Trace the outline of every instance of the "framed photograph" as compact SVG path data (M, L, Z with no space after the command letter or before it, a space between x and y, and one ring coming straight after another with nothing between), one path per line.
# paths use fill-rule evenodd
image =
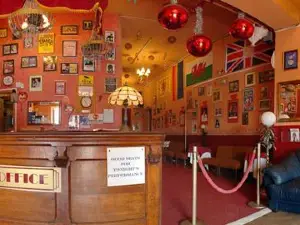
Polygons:
M255 73L253 72L254 73L249 73L245 74L245 87L249 87L255 85Z
M14 60L4 60L3 63L3 74L6 75L10 74L14 74Z
M73 40L66 40L62 42L62 46L63 50L62 55L63 53L63 57L76 57L77 55L77 41Z
M222 115L222 108L215 108L215 117L221 117Z
M259 72L259 81L260 85L262 83L269 82L274 80L275 72L274 70L269 70L267 71Z
M91 20L84 20L83 23L83 30L92 30L93 28L93 21Z
M261 100L259 101L260 109L260 110L265 111L270 109L270 105L271 103L270 99L264 99L266 100Z
M246 112L255 110L254 109L254 89L252 88L246 88L244 91L244 111Z
M78 75L78 64L76 63L61 63L61 74L64 75Z
M299 142L300 140L300 135L299 128L291 128L290 131L290 142Z
M198 87L198 96L205 96L205 87Z
M117 80L116 78L108 77L110 78L105 78L105 92L107 93L111 93L115 91L117 87Z
M55 95L66 95L66 81L55 81Z
M238 122L238 100L229 100L228 103L228 123L234 123Z
M221 94L220 90L214 90L213 93L213 102L217 102L221 100Z
M291 50L293 51L288 51L284 52L284 70L295 69L299 68L298 67L298 50Z
M116 49L114 48L113 48L107 52L106 55L106 60L112 61L115 60Z
M33 48L33 37L25 37L24 40L23 44L24 42L24 48L27 49Z
M16 43L12 44L3 45L3 55L11 55L18 54L18 44Z
M229 82L229 93L232 93L239 92L239 80L237 80Z
M115 74L115 64L111 64L109 62L106 66L106 73L111 74Z
M43 59L43 67L45 72L52 71L56 71L57 69L57 56L44 56Z
M105 42L111 43L115 43L115 32L113 31L105 31Z
M42 91L43 81L42 76L30 76L29 79L29 89L31 92L38 91Z
M6 38L8 34L8 29L6 28L0 28L0 38Z
M220 123L219 119L216 119L215 122L215 128L220 128Z
M50 54L54 53L55 43L55 34L53 33L40 33L38 36L38 53L43 54Z
M209 85L207 88L207 96L212 96L212 85Z
M260 98L261 100L268 99L269 95L268 94L268 87L266 87L262 86L260 89Z
M78 25L64 25L62 26L61 27L61 35L78 35Z
M37 56L25 56L27 57L22 57L21 60L21 68L32 68L37 67Z
M207 105L203 105L202 107L201 105L200 112L201 113L200 118L201 124L208 124L208 109Z
M247 112L243 112L242 115L242 125L248 125L249 123L249 113Z
M83 56L83 71L88 72L95 72L95 59L93 57L89 57Z

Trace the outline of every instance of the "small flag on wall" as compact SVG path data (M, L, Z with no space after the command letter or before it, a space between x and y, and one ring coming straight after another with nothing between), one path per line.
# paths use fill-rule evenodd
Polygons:
M184 70L183 62L184 61L180 62L177 66L177 100L182 99L184 96L184 81L183 77L184 73L183 68Z

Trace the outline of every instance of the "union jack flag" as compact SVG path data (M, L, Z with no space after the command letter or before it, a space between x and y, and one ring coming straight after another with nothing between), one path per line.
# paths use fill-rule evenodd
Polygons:
M226 71L227 73L234 72L244 69L252 67L258 65L271 62L271 58L274 50L274 45L261 41L254 46L251 46L248 41L237 41L235 42L227 45L226 48Z

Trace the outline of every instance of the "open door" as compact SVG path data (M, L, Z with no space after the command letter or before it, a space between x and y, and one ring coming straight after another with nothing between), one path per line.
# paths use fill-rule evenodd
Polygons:
M1 97L0 100L0 132L4 132L4 101Z

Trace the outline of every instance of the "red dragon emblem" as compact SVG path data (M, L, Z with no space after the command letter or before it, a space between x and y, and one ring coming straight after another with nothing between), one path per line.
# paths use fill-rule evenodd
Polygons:
M200 77L205 70L206 66L206 62L202 62L198 64L197 63L194 67L193 65L192 71L192 75L195 77Z

